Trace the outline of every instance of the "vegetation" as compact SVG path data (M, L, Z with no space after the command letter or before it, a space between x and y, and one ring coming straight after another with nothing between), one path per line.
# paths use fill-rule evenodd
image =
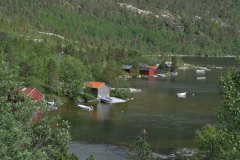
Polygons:
M238 68L226 74L223 78L222 76L220 83L221 87L221 91L223 98L223 105L220 109L219 116L219 122L216 126L208 125L201 130L197 131L197 135L198 153L194 159L203 159L222 160L227 159L232 160L239 159L240 155L240 132L239 127L240 121L239 117L240 117L240 71Z
M59 117L52 115L48 113L46 104L42 103L36 103L32 102L26 97L22 97L20 92L18 93L19 89L18 76L15 69L11 69L8 65L4 60L2 54L0 54L0 73L1 81L0 86L1 90L0 99L0 123L1 121L0 132L1 135L0 140L0 155L1 159L39 159L43 160L48 159L76 159L76 157L68 154L67 146L69 139L70 141L69 126L66 121L62 121Z
M38 31L53 32L59 34L67 39L71 41L77 41L85 46L92 44L100 48L107 46L122 47L127 49L131 49L146 53L169 54L167 53L178 54L217 55L230 54L237 55L239 52L239 27L240 21L238 17L240 16L238 11L240 6L238 0L222 1L220 2L216 0L212 1L196 0L181 0L176 3L174 0L167 1L141 0L123 0L119 1L113 0L105 0L101 1L93 0L89 1L85 0L81 1L77 0L58 0L49 2L45 0L35 2L28 0L21 0L22 4L14 1L2 1L2 24L4 31L12 31L23 34L27 36L31 35L38 39ZM150 15L141 15L123 6L121 7L118 2L132 5L137 8L152 12ZM158 14L159 18L154 17ZM182 27L183 31L178 30ZM72 48L76 45L71 44Z
M150 149L150 146L147 142L145 138L145 136L139 136L136 141L133 149L128 158L128 160L153 160L152 153Z
M36 87L43 92L60 97L68 97L74 99L81 97L82 88L87 80L94 80L107 82L111 87L120 88L123 82L119 77L122 74L121 69L122 64L131 64L138 66L141 64L155 64L160 60L155 55L181 54L198 55L224 55L228 54L235 55L239 54L240 50L239 45L239 13L240 5L237 0L225 1L212 1L206 2L202 0L189 0L185 1L181 0L176 3L174 0L166 1L142 0L138 1L134 0L123 0L119 1L113 0L104 0L100 1L96 0L58 0L50 1L44 0L34 1L30 0L12 1L2 0L0 4L0 50L5 53L8 63L12 66L19 67L20 77L26 86L32 86ZM151 11L149 15L140 14L126 6L128 4L145 11Z

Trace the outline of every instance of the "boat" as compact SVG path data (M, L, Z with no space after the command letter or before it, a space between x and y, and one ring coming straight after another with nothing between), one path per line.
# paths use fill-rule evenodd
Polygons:
M182 93L178 93L175 95L179 98L186 98L186 96L187 92L180 92Z
M200 70L196 70L196 73L199 74L204 74L205 72L206 71L202 69Z
M197 67L201 70L209 71L212 70L206 67Z
M197 77L197 80L205 80L207 78L205 77Z
M178 74L178 72L170 72L170 75L173 76L177 76Z
M112 101L113 100L109 97L105 96L106 97L101 97L100 100L100 102L105 103L111 103Z
M214 67L217 69L223 69L223 67Z
M166 77L166 74L160 74L162 73L156 75L160 76L158 77Z
M55 107L55 102L53 101L49 101L47 102L48 108L48 110L51 111L57 110L57 107Z
M142 92L142 90L141 89L129 88L131 94L132 93Z
M93 107L91 106L89 106L78 104L78 107L85 110L92 111L93 109Z
M55 102L53 101L48 101L47 104L51 106L54 106L55 104Z
M152 75L152 77L156 78L160 76L157 75Z

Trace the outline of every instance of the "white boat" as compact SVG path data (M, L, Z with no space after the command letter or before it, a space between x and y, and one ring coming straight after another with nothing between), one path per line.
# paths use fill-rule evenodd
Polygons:
M48 101L47 104L51 106L54 106L55 104L55 102L53 101Z
M197 80L205 80L207 78L205 77L197 77Z
M160 77L166 77L166 74L156 74Z
M157 75L152 75L152 77L156 78L160 76Z
M93 107L91 106L89 106L78 104L78 108L79 106L80 108L85 110L92 111L93 109Z
M175 95L179 98L186 98L186 96L187 92L180 92L182 93L178 93Z
M129 88L130 92L131 93L142 92L142 90L141 89Z
M201 69L202 70L196 70L196 73L199 74L205 74L205 70Z
M184 67L178 67L178 70L185 70L189 68L186 66L182 66Z
M206 67L197 67L201 70L209 71L212 70Z
M223 67L214 67L217 69L223 69Z
M48 108L48 110L51 111L57 110L57 107L55 107L55 102L53 101L49 101L47 102Z
M178 72L170 72L170 75L173 76L177 76L178 74Z

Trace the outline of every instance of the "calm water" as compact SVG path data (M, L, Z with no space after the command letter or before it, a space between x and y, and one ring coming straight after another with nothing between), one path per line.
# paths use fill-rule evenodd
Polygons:
M221 103L220 98L217 92L217 80L222 71L230 66L235 62L230 58L200 58L186 57L182 59L187 63L211 67L212 65L223 66L223 70L215 69L205 72L206 80L196 80L196 75L195 70L178 71L178 76L174 77L158 78L145 78L128 80L131 87L134 88L142 89L143 92L131 94L131 96L135 99L126 103L118 104L102 104L100 103L93 105L95 110L92 112L88 112L81 110L74 104L67 104L59 109L62 117L70 122L73 141L84 141L101 144L131 145L137 136L141 134L141 131L144 127L147 131L147 138L149 142L154 150L171 150L184 147L190 148L194 147L194 137L195 131L207 123L216 123L216 109ZM187 97L184 99L175 97L177 92L187 92Z

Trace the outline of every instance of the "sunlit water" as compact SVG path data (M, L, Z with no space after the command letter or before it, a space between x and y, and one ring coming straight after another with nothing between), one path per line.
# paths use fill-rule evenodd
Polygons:
M90 104L94 106L94 111L90 112L84 111L76 107L76 104L67 104L58 109L63 118L69 121L71 126L71 134L74 145L69 145L72 150L77 146L78 141L83 141L98 144L111 144L123 146L127 146L132 145L137 136L141 135L141 131L145 128L147 132L147 139L154 151L163 152L170 152L177 148L194 148L194 141L195 131L208 123L216 123L216 115L217 107L221 105L220 95L218 95L217 84L219 75L227 68L233 64L233 59L223 58L189 58L182 58L188 63L192 63L203 66L212 67L211 70L206 72L206 80L196 80L197 75L195 70L178 71L178 76L169 76L165 78L153 78L131 79L127 81L132 88L142 89L142 92L130 94L135 99L126 103L118 104L101 104L103 103ZM187 92L186 98L177 98L175 94L179 92ZM219 69L214 69L212 65L223 66L223 70ZM115 157L114 159L119 159Z

